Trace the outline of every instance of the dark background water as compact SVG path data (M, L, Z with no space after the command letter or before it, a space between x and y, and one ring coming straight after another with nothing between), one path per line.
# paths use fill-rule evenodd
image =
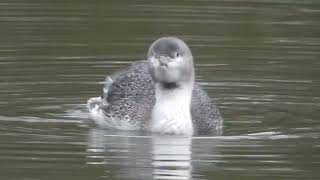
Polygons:
M66 1L40 0L1 0L0 5L0 179L12 180L59 179L221 179L319 179L320 155L320 113L320 71L320 2L315 0L262 0L168 1L98 1L70 0ZM197 81L200 82L219 106L225 118L224 137L199 137L189 138L158 136L133 132L108 131L92 127L84 122L87 118L85 104L88 98L99 95L105 76L118 70L137 60L145 59L148 47L157 38L170 35L184 39L192 49L195 58Z

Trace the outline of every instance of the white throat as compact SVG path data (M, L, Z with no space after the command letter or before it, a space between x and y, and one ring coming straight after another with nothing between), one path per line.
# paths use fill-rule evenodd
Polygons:
M189 83L191 84L186 84L180 87L175 88L171 89L161 89L160 84L156 84L155 87L156 102L152 113L151 130L155 132L166 134L174 134L193 135L193 128L190 109L193 85L193 83Z

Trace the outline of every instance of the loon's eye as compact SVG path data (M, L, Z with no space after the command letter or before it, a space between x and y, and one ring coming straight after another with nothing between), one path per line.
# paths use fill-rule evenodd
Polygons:
M180 56L179 52L177 52L175 53L176 57L180 57Z

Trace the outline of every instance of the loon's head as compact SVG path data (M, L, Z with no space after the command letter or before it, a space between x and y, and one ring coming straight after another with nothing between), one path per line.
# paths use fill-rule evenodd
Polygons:
M193 83L194 79L193 57L191 52L189 48L186 43L179 39L174 37L162 37L155 41L150 47L148 53L149 70L153 80L156 83L160 83L166 86L170 87L174 87L183 83Z

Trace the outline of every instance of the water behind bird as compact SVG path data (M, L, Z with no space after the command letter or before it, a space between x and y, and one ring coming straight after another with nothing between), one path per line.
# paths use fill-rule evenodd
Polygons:
M320 93L319 84L319 63L320 41L318 34L320 25L318 20L320 3L313 1L235 1L183 1L171 2L161 1L153 3L124 1L118 2L82 2L76 1L52 2L48 0L39 0L26 1L1 2L0 11L1 36L0 49L0 163L0 179L192 179L269 179L319 179L320 175L318 171L320 146L318 140L320 136L319 111ZM177 36L185 40L193 51L196 67L196 78L218 104L225 119L223 136L203 136L197 137L161 136L140 132L104 130L94 127L90 123L85 105L88 98L102 93L102 84L106 76L124 68L133 61L143 59L146 55L150 43L159 37L167 35Z

